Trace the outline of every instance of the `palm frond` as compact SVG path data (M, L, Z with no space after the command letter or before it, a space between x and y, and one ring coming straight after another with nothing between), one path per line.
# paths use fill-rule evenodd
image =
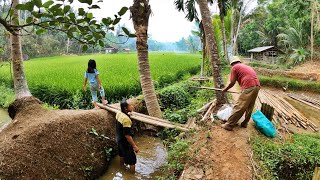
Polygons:
M184 0L175 0L174 2L175 8L179 11L184 11Z

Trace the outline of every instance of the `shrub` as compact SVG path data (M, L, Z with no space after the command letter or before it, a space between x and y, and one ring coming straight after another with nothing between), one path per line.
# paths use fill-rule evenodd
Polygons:
M314 171L315 167L320 165L320 136L305 135L301 135L295 134L291 142L277 143L262 137L255 137L252 142L255 155L270 172L274 176L278 179L302 179L311 179Z
M183 124L187 121L188 116L187 116L188 114L183 110L185 109L181 110L178 111L174 112L173 113L170 109L166 109L164 113L164 118L170 121Z
M176 85L172 85L163 89L159 92L159 96L160 102L162 108L171 108L169 109L178 108L180 109L186 107L190 102L190 95L181 87Z
M3 84L0 84L0 107L5 108L6 108L13 102L15 98L15 94L13 90L7 87Z

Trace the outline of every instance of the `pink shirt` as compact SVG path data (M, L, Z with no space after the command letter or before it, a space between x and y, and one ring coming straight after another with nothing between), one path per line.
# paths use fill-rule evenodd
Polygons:
M230 80L237 80L242 90L255 86L260 86L260 83L258 79L255 71L250 67L244 64L238 63L232 67Z

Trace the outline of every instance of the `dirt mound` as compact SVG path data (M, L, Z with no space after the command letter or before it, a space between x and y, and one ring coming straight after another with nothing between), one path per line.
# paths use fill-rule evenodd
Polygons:
M235 128L232 132L227 131L218 126L214 126L209 123L205 125L207 130L202 131L194 137L195 143L191 145L191 160L187 164L180 180L203 179L211 180L218 179L216 180L224 179L233 180L252 179L253 175L252 167L250 161L251 149L249 143L248 144L249 136L248 129L243 129L239 127Z
M0 134L0 179L92 179L96 178L104 172L107 166L109 153L104 150L115 147L115 126L114 115L102 110L47 110L43 109L38 100L32 97L24 99L16 100L10 108L10 113L14 120Z

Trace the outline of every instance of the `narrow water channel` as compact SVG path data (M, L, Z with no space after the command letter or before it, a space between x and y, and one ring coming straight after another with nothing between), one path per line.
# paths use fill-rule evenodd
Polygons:
M157 179L157 177L162 177L167 173L160 168L166 164L166 160L167 154L166 150L163 144L159 138L150 137L146 136L141 136L143 137L138 137L134 138L140 151L137 155L136 173L132 174L127 170L120 166L120 160L118 155L112 161L107 171L99 180L124 180Z
M11 119L8 114L7 110L3 109L0 108L0 128L1 130L2 126L6 124L10 121L11 121Z

